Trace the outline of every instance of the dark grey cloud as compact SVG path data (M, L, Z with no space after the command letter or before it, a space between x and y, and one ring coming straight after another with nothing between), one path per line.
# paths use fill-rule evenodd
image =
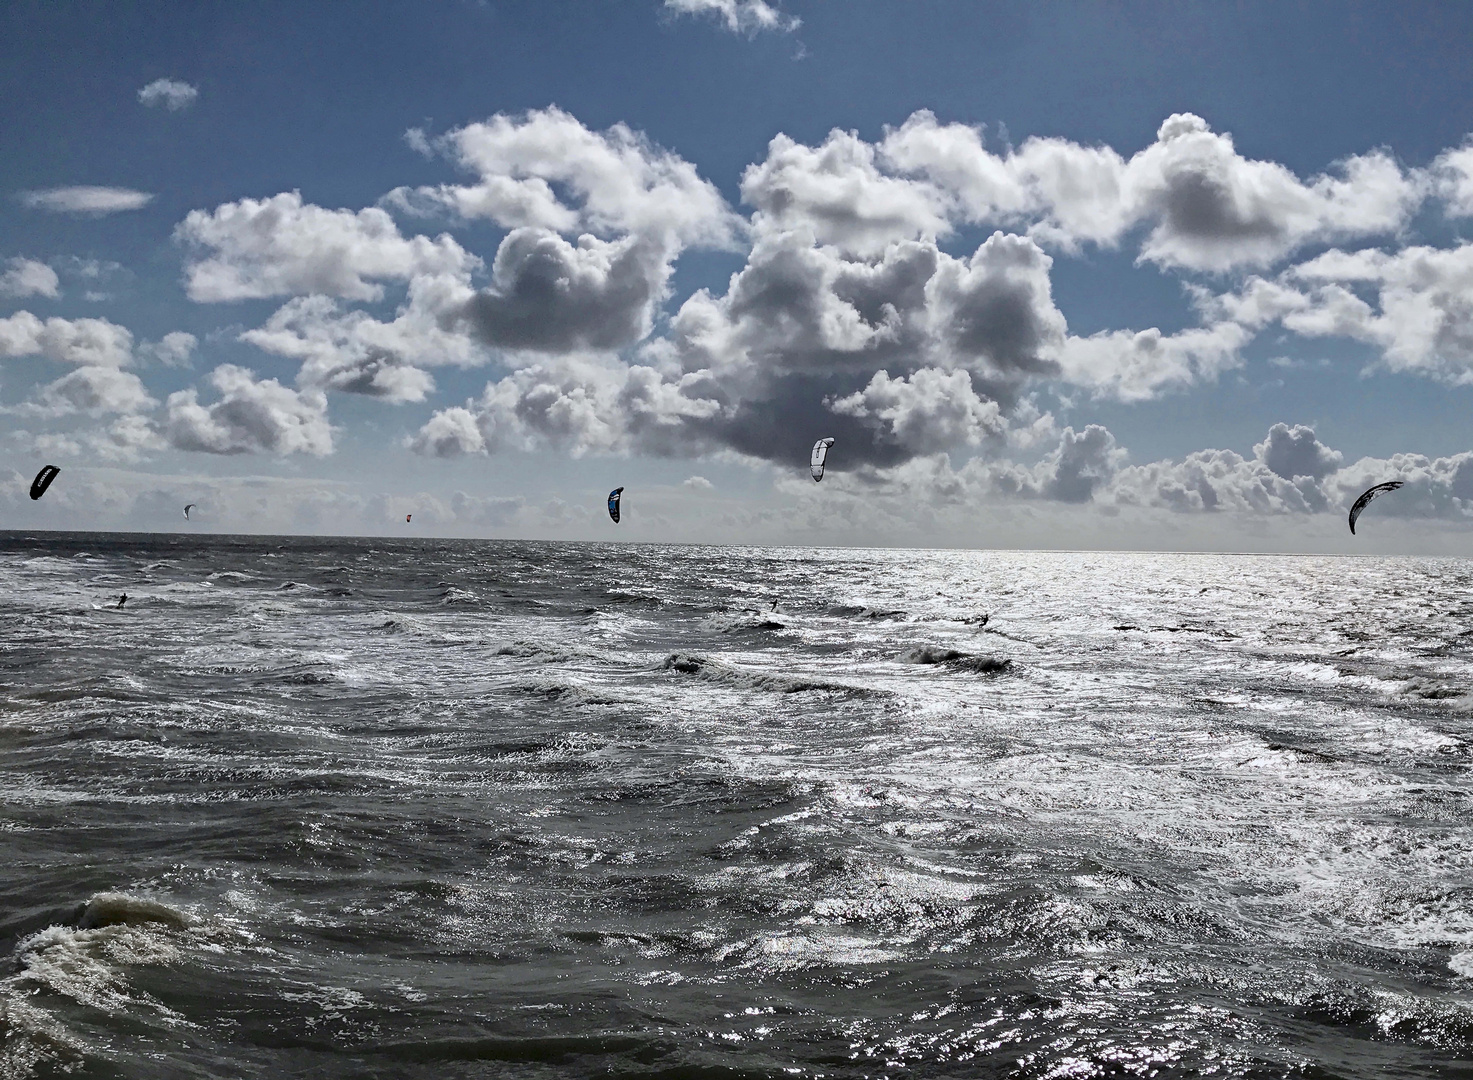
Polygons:
M658 244L638 238L607 242L585 234L574 244L547 230L529 227L513 230L502 242L494 259L492 285L446 316L449 321L463 323L482 343L499 348L549 352L619 349L633 344L649 334L655 302L662 297L670 269L666 252Z
M1270 430L1264 442L1255 446L1255 453L1270 471L1283 478L1291 481L1303 475L1319 481L1339 469L1343 459L1342 454L1320 443L1313 429L1306 426L1296 425L1292 428L1283 423L1276 423Z

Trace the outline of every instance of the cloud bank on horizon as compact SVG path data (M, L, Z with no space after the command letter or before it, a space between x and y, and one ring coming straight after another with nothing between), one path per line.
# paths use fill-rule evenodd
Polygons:
M803 462L814 437L837 438L835 504L882 515L1010 503L1273 516L1340 512L1369 482L1403 477L1402 515L1473 519L1473 453L1346 460L1294 416L1274 425L1248 455L1220 448L1138 465L1102 423L1059 423L1055 410L1144 404L1215 384L1243 365L1243 349L1268 333L1293 341L1340 339L1368 346L1379 369L1453 386L1473 384L1473 244L1457 239L1441 247L1403 241L1417 215L1473 219L1473 142L1448 148L1422 168L1373 146L1309 175L1239 153L1232 135L1185 111L1165 117L1150 144L1130 149L1035 135L1014 146L987 141L983 127L918 110L871 141L839 128L811 145L774 131L763 155L741 171L736 204L693 163L624 122L598 131L554 105L405 136L444 179L389 188L372 206L322 207L292 189L187 211L172 236L189 302L225 313L235 341L296 370L289 381L234 363L216 363L185 390L152 392L140 371L188 368L203 351L196 335L175 330L152 342L109 319L46 317L30 307L64 292L58 270L32 252L0 261L0 359L45 361L53 373L9 411L27 425L11 435L58 457L140 463L177 455L325 458L340 450L334 403L353 396L433 409L384 452L406 448L426 461L521 452L786 465ZM1054 295L1057 266L1119 251L1180 281L1186 325L1169 332L1146 324L1075 333ZM763 0L665 0L669 12L710 18L732 33L791 32L799 21ZM19 193L26 208L93 217L142 208L154 196L124 188L77 186ZM726 284L676 294L677 267L692 252L740 260ZM180 111L198 97L190 84L162 78L137 91L142 105ZM436 373L484 368L491 374L474 397L445 400ZM248 326L235 314L250 300L276 309Z

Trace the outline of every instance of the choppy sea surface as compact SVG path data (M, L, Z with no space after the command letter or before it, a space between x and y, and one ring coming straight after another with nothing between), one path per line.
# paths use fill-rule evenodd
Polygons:
M0 1076L175 1077L1091 1077L1412 1077L1473 1075L1473 560L768 549L474 542L1 534L0 539Z

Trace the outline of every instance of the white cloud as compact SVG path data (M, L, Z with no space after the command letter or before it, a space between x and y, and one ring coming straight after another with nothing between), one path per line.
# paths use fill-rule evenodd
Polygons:
M137 96L140 103L147 107L164 107L171 111L178 111L191 105L198 98L198 89L183 81L166 78L161 78L149 83L138 91Z
M258 381L252 372L233 365L219 365L209 379L221 398L215 404L200 406L194 388L169 395L161 434L175 449L221 454L266 452L283 455L299 452L322 456L333 452L333 432L326 415L326 398L319 390L296 392L271 379Z
M126 366L132 359L132 335L127 329L104 319L86 319L68 320L54 317L43 321L29 312L22 310L0 320L0 358L40 355L55 361L83 365L113 367Z
M476 414L466 407L452 407L437 411L425 425L408 442L409 447L417 453L430 457L449 458L476 453L484 453L488 447L481 432Z
M1169 336L1154 328L1138 332L1126 330L1101 332L1086 338L1069 337L1058 354L1063 378L1098 394L1129 402L1149 400L1167 391L1215 379L1220 373L1242 363L1237 351L1251 339L1252 333L1240 324L1224 321L1205 328L1190 328Z
M792 32L801 26L801 21L796 17L784 14L779 8L765 0L665 0L665 9L684 14L712 16L724 24L729 32L749 35L764 31Z
M1453 217L1473 217L1473 140L1459 147L1445 152L1436 159L1431 170L1436 182L1438 193L1445 203L1447 213Z
M96 186L73 186L20 193L20 200L26 207L54 212L100 216L118 212L137 210L147 205L155 197L151 194L128 189Z
M1284 325L1302 334L1347 336L1380 345L1386 365L1392 370L1426 374L1457 383L1473 383L1473 244L1464 243L1453 248L1407 247L1393 254L1372 250L1349 253L1334 250L1293 269L1285 278L1318 286L1309 294L1307 307L1283 317ZM1366 303L1354 290L1365 286L1375 290L1376 306Z
M198 339L191 333L176 331L167 334L157 341L144 341L137 347L137 354L144 360L154 362L166 367L187 368L191 366L191 358L198 345Z
M34 295L55 298L59 296L59 277L51 267L38 261L17 257L7 260L6 269L0 276L0 295L20 298Z
M863 391L831 401L828 406L836 413L877 422L894 441L919 455L962 446L977 446L987 437L999 434L1005 426L998 403L976 395L969 374L960 370L948 372L924 367L905 377L891 379L885 370L877 371Z
M732 247L743 228L714 185L700 177L694 166L621 123L601 133L591 131L568 113L553 107L516 117L499 114L486 121L465 126L424 144L440 149L481 179L476 184L397 189L387 197L388 204L416 212L442 207L467 219L488 218L508 229L531 227L563 233L590 232L604 238L635 233L672 250L685 246ZM566 193L566 203L552 185Z
M191 211L175 231L176 238L194 249L209 252L186 266L186 282L189 298L199 302L218 302L286 295L320 294L370 302L383 298L383 280L407 280L419 274L465 277L480 263L448 235L403 237L391 217L383 209L329 210L303 202L298 192L286 192L264 200L244 199L218 206L213 212Z
M686 487L694 491L707 491L714 490L714 486L712 482L703 476L697 475L692 475L682 482L682 486Z
M993 154L985 148L982 129L965 124L942 124L928 109L914 112L899 129L887 129L879 145L881 159L893 173L909 178L924 177L934 194L928 197L946 202L951 216L974 223L1011 223L1021 220L1026 212L1037 209L1041 201L1038 192L1026 182L1029 174L1010 157ZM1119 158L1116 154L1101 172L1101 181L1112 179L1119 171ZM1079 178L1075 178L1072 187L1083 188ZM1062 144L1073 149L1075 144Z
M1091 424L1077 434L1071 426L1061 431L1059 444L1032 467L1005 463L976 465L974 469L987 477L993 490L1002 494L1070 503L1090 502L1096 491L1110 482L1123 466L1127 456L1126 451L1118 446L1113 435L1103 426Z
M391 321L380 321L359 310L344 311L337 302L326 296L299 297L286 303L262 327L241 333L241 339L269 352L301 361L297 385L367 394L395 402L422 400L434 387L433 378L422 368L446 364L470 366L484 361L485 352L464 334L445 329L443 323L452 304L463 304L472 290L456 278L420 276L411 281L408 300Z
M1255 329L1276 321L1299 335L1314 337L1346 337L1378 346L1385 366L1393 371L1425 375L1458 384L1473 383L1473 244L1462 243L1447 250L1415 245L1390 253L1375 249L1350 252L1334 249L1286 271L1273 280L1252 277L1238 291L1218 296L1198 295L1198 306L1209 315L1227 316Z
M708 421L720 412L719 402L699 397L701 379L688 377L668 382L656 369L591 358L572 358L526 367L488 385L481 397L461 408L438 411L410 442L418 453L443 457L501 449L531 449L550 444L576 457L591 453L642 453L669 456L692 446L698 438L688 426L691 422Z
M932 185L883 174L877 164L875 148L853 133L834 130L820 147L809 148L780 133L770 141L766 160L747 167L741 185L743 200L756 208L756 227L769 231L808 227L819 244L832 244L849 253L877 254L896 240L934 239L951 233L949 198Z
M1231 450L1200 450L1187 455L1180 461L1161 461L1121 469L1111 485L1110 499L1120 505L1160 507L1180 512L1225 511L1254 514L1310 513L1328 509L1329 503L1322 482L1305 475L1291 481L1276 474L1258 458L1246 459Z
M41 400L48 409L59 414L82 412L98 415L105 413L137 413L158 405L157 401L150 396L137 376L116 367L83 366L44 387L40 393Z
M166 445L154 424L145 416L133 414L120 416L104 431L93 436L91 443L94 450L107 456L132 461L148 453L164 449Z
M1149 226L1140 257L1167 266L1210 272L1269 265L1306 243L1340 237L1391 234L1405 223L1427 192L1422 177L1405 171L1382 150L1345 159L1333 173L1302 181L1281 164L1247 159L1237 153L1230 135L1215 132L1199 117L1186 113L1172 115L1160 126L1156 141L1127 160L1110 147L1087 147L1058 138L1029 138L1018 150L996 155L986 150L979 130L965 125L943 125L929 112L917 112L899 129L888 131L881 145L883 157L902 173L922 177L956 199L959 215L976 222L1013 223L1028 220L1031 234L1069 249L1083 242L1114 246L1139 224Z

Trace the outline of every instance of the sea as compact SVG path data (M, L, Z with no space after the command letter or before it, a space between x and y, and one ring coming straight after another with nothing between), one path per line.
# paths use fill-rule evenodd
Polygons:
M1473 1075L1473 561L1456 559L721 547L468 541L2 533L0 545L0 1077L663 1077L1246 1077L1379 1078Z

